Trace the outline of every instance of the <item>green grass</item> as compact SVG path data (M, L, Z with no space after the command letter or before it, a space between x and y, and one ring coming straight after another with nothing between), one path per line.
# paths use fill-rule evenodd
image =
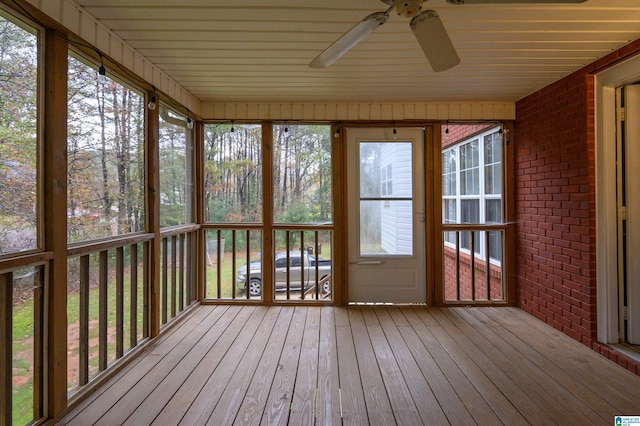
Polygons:
M13 377L28 377L21 386L13 385L13 421L15 425L25 424L38 419L33 419L33 377L33 367L32 363L34 346L33 338L34 332L34 301L30 300L13 307ZM89 375L92 379L98 373L99 351L97 340L99 336L99 291L96 284L89 291L89 340L96 343L89 348ZM107 287L107 308L108 312L107 323L110 336L107 350L109 363L115 360L116 346L115 342L116 308L115 261L109 261L109 277ZM130 274L125 263L124 288L123 330L124 352L130 349L131 322L130 321L131 290ZM221 266L222 288L221 298L231 298L234 284L232 253L226 252ZM67 295L67 313L69 334L71 337L71 330L78 325L80 309L80 295L76 291ZM73 389L79 386L77 379L72 379L70 370L79 368L79 341L75 338L67 342L69 358L69 372L68 389ZM140 341L142 334L144 308L142 275L142 265L140 262L138 272L137 329L134 331ZM216 298L217 265L206 266L207 298ZM168 282L167 309L167 318L171 318L171 300L174 296L171 287L171 276L169 271ZM236 253L236 269L244 264L246 251ZM331 258L330 244L326 244L320 257ZM91 269L97 268L97 256L92 256ZM244 297L243 293L237 292L236 297ZM252 260L257 259L257 255L253 254ZM78 263L78 258L69 261ZM176 309L180 308L177 300ZM78 335L76 330L74 336ZM75 278L70 276L70 280Z
M34 416L33 409L33 381L31 377L24 386L18 387L14 387L12 396L13 400L12 421L13 425L22 425L32 422Z

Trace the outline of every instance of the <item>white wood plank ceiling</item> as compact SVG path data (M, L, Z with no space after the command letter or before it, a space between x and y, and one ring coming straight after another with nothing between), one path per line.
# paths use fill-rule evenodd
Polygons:
M326 47L368 14L386 9L387 5L378 0L77 0L77 4L202 102L388 102L489 101L514 102L640 37L640 0L592 0L577 4L450 5L443 0L428 0L422 8L438 11L462 62L451 70L439 73L432 71L410 29L408 19L392 13L390 20L327 69L311 69L307 64Z

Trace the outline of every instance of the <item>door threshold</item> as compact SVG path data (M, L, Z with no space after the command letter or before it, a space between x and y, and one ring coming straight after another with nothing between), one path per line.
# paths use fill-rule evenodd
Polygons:
M634 345L626 343L621 343L619 344L611 344L610 346L619 352L640 363L640 345Z
M427 303L417 302L349 302L347 306L429 306Z

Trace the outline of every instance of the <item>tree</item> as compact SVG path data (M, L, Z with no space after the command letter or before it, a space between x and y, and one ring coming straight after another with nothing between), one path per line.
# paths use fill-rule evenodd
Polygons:
M69 60L68 127L68 204L69 242L82 241L144 230L144 99L142 95L110 78L104 85L97 82L95 69L72 56Z
M261 221L262 190L261 139L261 127L246 125L235 126L227 125L210 125L205 127L205 195L206 217L209 222L237 222L241 223Z
M37 248L37 168L38 146L37 142L38 114L38 45L37 36L16 25L0 16L0 255Z

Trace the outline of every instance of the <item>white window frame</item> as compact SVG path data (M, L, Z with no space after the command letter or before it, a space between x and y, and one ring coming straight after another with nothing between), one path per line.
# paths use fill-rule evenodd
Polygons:
M500 127L494 127L474 136L463 140L442 150L442 156L449 152L455 152L456 167L455 171L448 173L455 175L455 184L454 195L442 195L443 223L448 224L462 223L460 219L462 215L462 201L467 200L479 200L479 217L478 224L482 224L487 223L486 218L486 212L487 200L501 200L501 218L504 217L503 208L503 184L499 194L486 194L485 177L485 171L488 164L485 160L485 137L500 132ZM460 153L460 148L465 145L473 143L478 142L479 168L479 183L478 194L465 195L461 195L461 179L462 165ZM487 257L485 239L486 233L481 231L480 238L475 240L475 257L485 261ZM445 201L450 200L455 201L455 219L451 220L446 219ZM456 249L456 244L447 240L445 235L444 246ZM501 265L501 260L490 257L490 263L496 265ZM460 247L460 252L468 255L472 254L469 249ZM446 177L443 166L442 176L444 181ZM503 158L501 158L499 164L503 165ZM505 167L501 167L502 172ZM494 162L489 164L498 164Z

